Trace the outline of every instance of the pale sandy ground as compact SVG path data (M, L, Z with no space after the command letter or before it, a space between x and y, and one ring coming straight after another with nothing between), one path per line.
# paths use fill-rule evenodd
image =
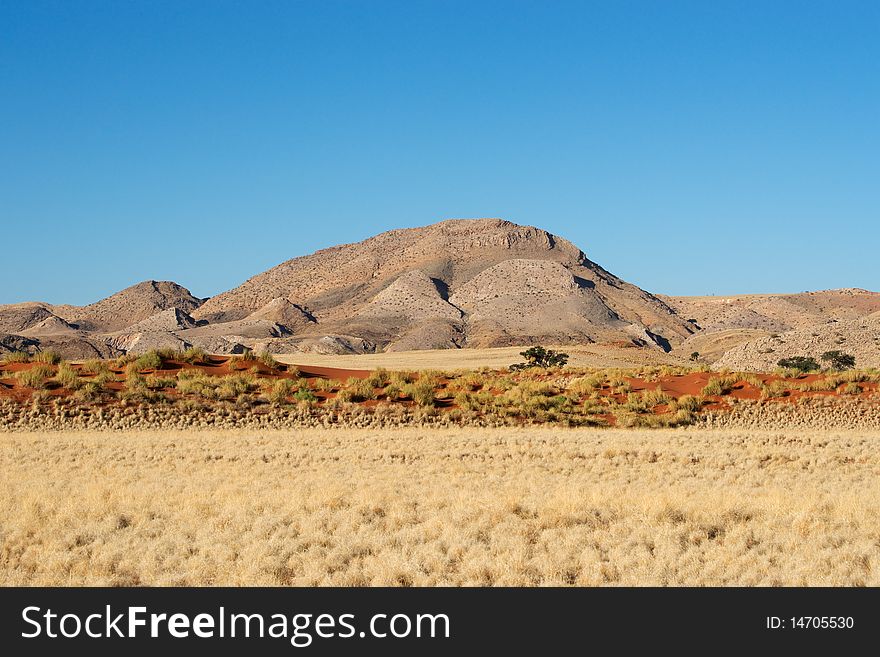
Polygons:
M618 585L880 585L880 433L846 432L701 430L413 429L387 430L74 432L0 434L0 584L299 585Z
M354 369L373 369L380 367L390 370L412 370L429 369L448 370L486 367L501 369L523 360L520 354L527 346L479 349L455 349L427 350L356 355L330 355L303 353L276 354L275 358L283 363ZM661 349L647 348L624 348L606 345L594 345L570 346L547 346L570 354L569 367L638 367L646 365L677 365L692 364L683 357L664 353Z

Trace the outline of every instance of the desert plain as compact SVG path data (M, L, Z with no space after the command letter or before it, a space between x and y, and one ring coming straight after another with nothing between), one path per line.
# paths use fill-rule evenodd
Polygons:
M620 585L875 586L880 584L880 293L854 288L785 294L680 297L652 294L609 273L570 242L539 229L497 219L448 220L424 228L396 230L287 261L207 300L170 281L144 281L86 306L32 302L0 306L0 585L172 585L611 586ZM517 369L523 348L541 344L568 354L568 363Z

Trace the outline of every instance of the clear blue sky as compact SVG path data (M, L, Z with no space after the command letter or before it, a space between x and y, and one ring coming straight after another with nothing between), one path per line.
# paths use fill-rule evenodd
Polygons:
M880 3L840 1L549 2L419 1L208 2L0 0L0 281L0 303L28 300L88 303L145 278L176 280L200 296L212 296L290 257L394 228L423 225L451 217L497 216L542 227L571 240L607 269L653 292L683 294L789 291L850 286L880 290Z

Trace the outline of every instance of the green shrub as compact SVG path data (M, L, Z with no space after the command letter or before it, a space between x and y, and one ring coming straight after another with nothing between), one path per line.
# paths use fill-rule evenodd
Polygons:
M775 398L784 397L789 395L792 384L785 381L777 380L766 384L762 389L762 398Z
M288 379L278 379L278 380L273 381L266 394L270 402L279 405L285 403L288 397L293 393L295 386L294 380Z
M125 382L125 390L129 391L146 390L148 389L147 380L143 375L136 371L127 375Z
M605 378L600 375L594 375L592 376L579 377L573 380L567 385L567 391L577 395L584 395L600 389L605 382Z
M524 357L525 362L515 364L510 366L510 371L517 371L537 367L543 368L560 367L564 367L567 363L569 355L565 353L547 349L541 346L532 346L519 354Z
M74 398L80 401L94 401L100 397L102 390L101 386L93 382L84 382L82 386L74 393Z
M253 366L260 361L251 349L247 349L241 354L231 355L227 361L227 367L232 371L248 368Z
M131 404L153 404L168 401L163 393L150 390L145 387L127 388L121 392L120 399Z
M204 364L211 364L211 358L204 350L199 347L195 347L193 346L186 349L180 356L181 361L191 364L201 363Z
M389 382L402 386L413 382L417 377L416 373L412 371L396 371L389 374Z
M21 351L15 351L7 353L3 356L3 362L7 364L16 363L26 363L30 362L31 357L28 353Z
M404 394L412 399L418 405L424 407L433 407L435 404L435 381L431 378L423 375L415 383L407 384L403 387Z
M373 388L384 388L389 382L390 377L388 372L383 368L379 368L371 373L367 380Z
M643 390L645 391L628 394L627 400L623 406L626 410L636 413L647 413L652 412L655 406L662 404L668 404L672 399L669 395L657 390Z
M58 364L61 360L60 354L53 350L49 350L45 351L41 351L34 354L31 358L31 362L53 365Z
M261 352L259 357L259 361L268 368L272 370L278 369L279 363L267 349Z
M168 361L183 361L183 352L173 348L169 347L164 347L156 350L156 352L162 360L163 362Z
M159 354L154 350L150 350L140 355L133 363L137 370L138 371L161 369L163 362Z
M310 390L306 389L299 389L293 396L297 401L310 403L314 403L318 401L318 399Z
M739 382L739 377L731 375L722 376L711 378L701 392L705 396L721 396L729 394L732 390L735 384Z
M828 363L830 368L838 371L854 369L855 365L855 357L838 350L831 351L828 351L822 354L821 359L827 363Z
M376 398L376 394L373 385L369 379L360 379L352 377L348 379L343 390L337 395L344 401L359 402Z
M393 383L389 383L383 390L383 394L385 395L386 399L390 401L394 401L398 399L402 391L401 387L398 385Z
M676 400L675 404L678 409L694 412L700 411L703 403L701 398L693 395L683 395Z
M63 387L72 390L77 390L83 383L78 373L70 364L63 362L59 364L54 380Z
M793 369L803 373L814 371L818 371L820 367L816 360L812 357L800 356L795 356L781 359L778 362L779 367Z
M176 388L178 382L177 378L170 376L162 376L153 374L155 375L145 377L146 386L150 389Z
M17 382L22 386L39 390L46 388L46 380L54 374L53 368L45 364L39 364L26 370L19 371L16 375Z
M100 359L91 359L84 362L81 366L81 372L89 374L99 374L105 372L109 372L110 368L107 361Z
M334 388L338 388L342 385L339 381L332 379L320 377L314 378L314 386L316 390L327 392L331 392Z

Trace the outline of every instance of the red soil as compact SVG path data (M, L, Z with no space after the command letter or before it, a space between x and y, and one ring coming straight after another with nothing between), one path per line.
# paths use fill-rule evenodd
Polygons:
M279 365L275 370L258 361L236 362L229 357L218 356L205 363L166 362L158 370L144 370L144 374L174 377L182 369L198 370L208 375L219 376L256 369L260 378L269 380L299 378L310 380L319 378L345 381L350 378L365 379L371 375L372 371L311 366L295 366ZM625 378L632 391L659 390L676 399L684 395L700 396L711 378L717 378L719 374L711 372L695 372L689 374L664 376L655 381L649 381L639 378ZM20 402L27 402L36 390L20 385L15 377L16 373L39 365L34 363L13 363L0 366L0 398L12 399ZM730 398L744 400L757 400L762 398L762 388L740 379L725 396L704 396L703 410L730 410ZM877 397L878 383L863 382L858 384L863 389L859 395L844 395L839 391L802 391L794 387L784 390L784 396L765 400L774 403L792 403L806 396L845 396L853 398ZM436 406L442 410L457 409L453 395L446 389L452 379L444 376L438 384ZM826 375L820 374L804 375L795 379L784 379L774 374L755 374L765 384L781 381L790 382L793 386L820 380ZM61 387L58 383L47 379L45 393L52 397L62 397L72 394L70 390ZM623 393L616 393L606 384L598 393L624 404L628 396ZM336 391L322 391L310 386L319 404L336 397ZM360 402L363 406L373 407L386 399L380 388L375 388L377 399ZM124 380L105 383L106 390L119 391L125 388ZM125 379L125 368L111 365L110 370L117 378ZM659 415L670 412L670 405L661 404L654 407L653 412ZM82 365L71 365L86 381L94 376L84 373ZM163 392L173 398L181 394L174 388L164 388ZM543 374L531 377L537 381L552 380L552 374ZM407 406L415 405L411 399L401 398L392 401ZM604 419L612 426L615 421L614 416L609 412ZM497 396L503 392L493 388L490 393ZM50 366L53 372L57 372L57 366Z

